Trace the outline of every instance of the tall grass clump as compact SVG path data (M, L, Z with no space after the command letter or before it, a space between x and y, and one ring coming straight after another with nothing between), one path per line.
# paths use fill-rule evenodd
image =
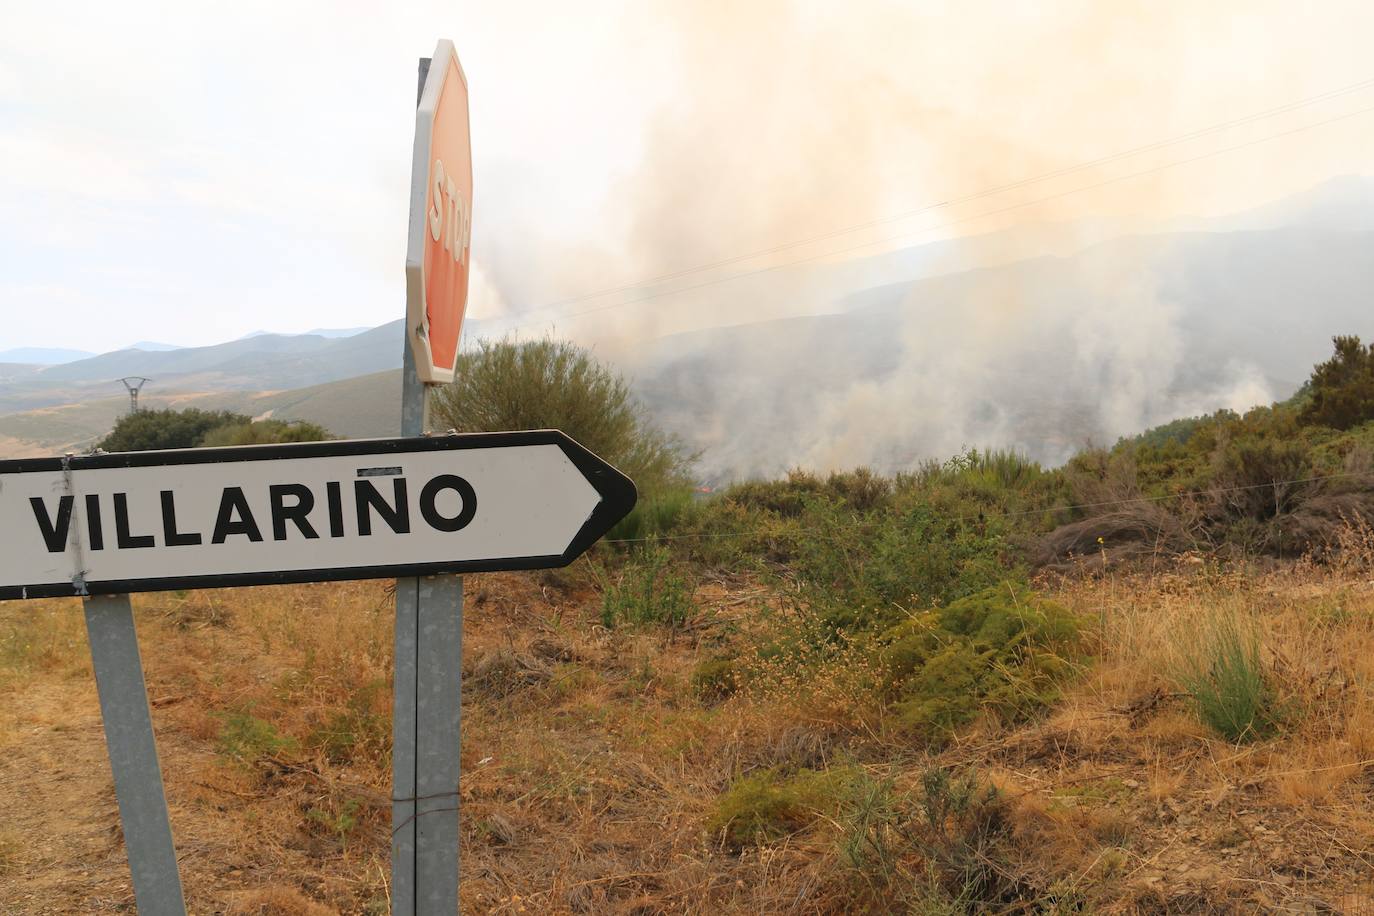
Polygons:
M226 757L250 765L259 759L283 751L295 751L299 746L291 736L281 734L273 724L244 709L238 711L221 714L222 724L219 737L220 750Z
M1279 723L1277 699L1262 664L1260 638L1256 628L1233 611L1213 611L1194 626L1179 629L1173 675L1182 690L1190 696L1203 723L1233 742L1262 739L1274 733Z

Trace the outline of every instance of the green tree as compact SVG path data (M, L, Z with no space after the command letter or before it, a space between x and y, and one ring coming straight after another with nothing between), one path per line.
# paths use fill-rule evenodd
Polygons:
M317 424L301 420L291 422L275 419L227 424L209 430L199 444L204 447L233 446L257 444L302 442L326 440L335 438L328 430Z
M208 411L191 408L183 410L166 409L158 410L143 410L121 417L111 432L97 444L98 448L112 452L189 448L199 446L207 432L220 426L250 423L250 417L226 411Z
M527 342L481 341L476 350L459 355L454 382L438 390L430 403L434 427L469 432L558 428L632 478L642 493L650 497L687 482L692 459L677 440L655 426L632 395L627 382L616 372L594 359L590 352L569 342L548 339Z
M1374 418L1374 345L1362 345L1359 336L1338 336L1333 338L1334 352L1332 358L1316 366L1309 383L1310 399L1303 407L1301 417L1303 423L1345 430Z

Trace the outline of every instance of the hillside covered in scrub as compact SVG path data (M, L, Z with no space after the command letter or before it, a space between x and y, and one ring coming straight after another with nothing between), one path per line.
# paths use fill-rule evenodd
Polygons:
M643 501L606 541L566 570L468 577L463 652L462 898L468 913L686 913L1365 912L1374 901L1374 352L1354 338L1340 338L1294 399L1249 411L1180 420L1048 468L1010 452L970 451L886 477L869 470L791 474L698 493L690 453L651 423L625 381L576 347L551 341L492 344L466 356L460 383L435 400L435 424L466 430L560 426L633 474ZM150 691L191 909L198 912L323 914L388 912L392 600L386 582L159 593L135 598ZM13 815L0 824L0 909L21 913L117 910L131 902L77 602L49 601L0 605L0 800ZM235 437L296 433L246 427ZM159 428L182 428L169 413L153 419Z

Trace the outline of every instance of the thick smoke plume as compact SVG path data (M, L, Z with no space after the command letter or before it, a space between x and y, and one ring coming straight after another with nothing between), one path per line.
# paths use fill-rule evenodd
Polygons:
M1161 73L1182 84L1218 65L1151 3L1074 7L1052 16L990 4L986 18L866 4L861 16L834 4L767 2L638 6L626 32L672 36L668 67L684 78L640 136L641 164L612 185L594 235L550 247L566 255L531 266L493 247L484 264L495 294L512 308L491 330L571 336L630 370L655 413L704 452L705 473L714 479L772 472L798 465L823 469L865 464L891 471L968 447L1015 447L1047 462L1179 416L1268 402L1299 380L1335 328L1317 327L1284 358L1261 359L1222 338L1228 321L1262 319L1212 306L1206 236L1143 234L1165 216L1223 200L1204 199L1197 177L1151 169L1210 148L1185 143L1084 170L1074 167L1237 110L1262 110L1272 96L1215 90L1205 99L1168 90ZM665 275L663 280L530 312L517 305L539 301L536 290L593 291ZM1210 7L1189 13L1198 34L1226 33L1231 13ZM1126 35L1151 54L1116 54L1111 44ZM1233 182L1259 165L1224 163ZM1285 97L1300 96L1305 86L1294 76ZM760 257L741 256L808 238ZM1244 257L1264 259L1263 242Z

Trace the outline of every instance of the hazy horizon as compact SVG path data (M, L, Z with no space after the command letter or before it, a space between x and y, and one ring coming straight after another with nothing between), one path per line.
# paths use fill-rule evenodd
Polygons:
M607 4L574 13L553 4L518 11L435 3L411 5L382 19L352 5L243 3L233 14L135 4L16 8L0 44L0 151L11 165L0 178L0 205L7 211L0 299L7 321L0 347L59 346L98 351L139 339L202 346L263 328L282 332L381 324L401 314L403 251L416 61L442 36L454 39L471 85L476 189L472 316L607 346L748 317L814 313L827 307L807 290L758 297L757 273L796 260L823 265L928 241L1061 224L1089 227L1087 242L1153 226L1246 210L1342 175L1368 175L1374 93L1357 24L1374 18L1363 4L1332 4L1298 17L1286 3L1210 5L1179 19L1167 5L998 5L872 3L859 17L811 3L770 1L743 8L718 4ZM52 313L64 316L61 339L53 340Z

